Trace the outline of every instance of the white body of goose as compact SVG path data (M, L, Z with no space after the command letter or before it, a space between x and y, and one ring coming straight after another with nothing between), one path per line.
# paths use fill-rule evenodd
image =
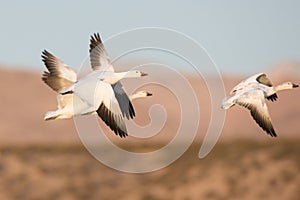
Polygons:
M81 100L77 95L72 94L68 94L64 95L59 94L57 95L57 99L58 109L55 111L50 111L45 114L44 120L64 119L68 119L73 117L77 115L81 115L82 111L88 109L89 105ZM146 91L139 91L129 96L130 100L133 101L140 98L145 98L149 96L152 96L152 94ZM96 112L91 113L96 115Z
M299 86L290 82L286 82L276 86L273 86L271 82L265 74L261 73L253 76L243 81L233 88L230 93L232 96L224 98L222 102L222 109L228 109L236 104L246 108L250 111L252 117L263 130L268 134L272 136L272 137L276 137L277 135L273 127L270 115L269 114L267 105L265 99L273 101L276 101L278 97L276 93L279 91L293 89Z

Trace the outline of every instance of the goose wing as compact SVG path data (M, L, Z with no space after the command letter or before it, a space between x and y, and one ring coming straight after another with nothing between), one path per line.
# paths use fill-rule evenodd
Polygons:
M112 85L115 95L116 98L120 106L121 111L124 117L128 118L126 119L131 119L135 116L135 112L132 104L128 96L125 91L121 82L120 81L113 85Z
M266 86L270 87L274 86L273 85L271 81L266 75L267 74L260 74L256 79L257 82ZM266 98L266 99L272 101L272 102L277 100L278 97L276 93L275 93L267 97Z
M45 49L42 53L42 60L47 68L48 70L49 71L44 71L42 78L43 81L50 87L55 91L58 92L65 89L69 87L77 80L77 76L75 72L59 59L57 58L52 54L46 50Z
M273 86L270 80L266 75L267 74L262 73L264 74L260 74L256 79L256 81L264 85L271 87Z
M265 132L273 137L277 136L272 124L272 123L268 110L267 106L264 99L264 95L263 91L259 90L249 90L251 91L245 92L236 102L237 104L246 108L250 111L251 115L256 122Z
M103 44L100 37L99 33L95 33L95 34L91 36L90 41L90 47L89 51L90 55L90 61L92 69L94 70L109 71L114 72L114 69L110 61Z
M266 98L266 99L272 101L273 102L277 100L278 98L277 94L275 93L267 97Z
M91 107L81 112L81 114L87 114L96 111L98 115L112 131L114 131L117 136L124 137L128 136L125 123L119 104L118 100L117 100L113 89L111 85L103 81L99 81L96 77L92 77L89 79L84 79L76 84L76 86L72 92L73 92Z
M260 74L256 74L242 81L235 86L230 92L230 94L233 94L240 91L244 90L251 85L256 84L257 84L257 80L256 82L257 77L263 74L264 73L258 73Z
M90 43L90 60L93 70L107 71L114 72L114 69L108 57L103 44L100 37L99 33L95 33L95 34L91 36ZM127 118L128 119L133 118L135 115L134 109L131 102L122 85L120 81L113 85L112 86L115 93L115 96L120 106L123 116Z
M101 103L97 111L98 116L104 121L106 125L110 127L111 130L115 132L115 134L120 136L121 138L124 137L128 136L124 119L121 112L116 112L112 111L112 108L113 107L118 105L116 100L113 100L112 103L112 107L110 108L109 108L103 103Z
M122 139L122 137L126 137L128 135L127 132L125 123L120 106L119 102L116 97L113 89L111 85L101 81L100 84L101 84L100 91L101 89L101 94L104 94L103 99L98 108L97 113L100 118L104 121L106 125L110 127L111 130L115 132L115 134L120 136Z

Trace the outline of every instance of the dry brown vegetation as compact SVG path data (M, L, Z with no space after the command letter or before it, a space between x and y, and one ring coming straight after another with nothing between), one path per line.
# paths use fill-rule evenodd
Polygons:
M199 144L193 144L181 158L169 166L158 171L145 174L129 174L116 171L105 166L92 157L81 145L64 145L48 146L44 145L24 146L1 146L0 173L0 199L7 199L138 199L260 199L299 199L300 170L300 159L299 155L300 149L299 141L283 141L271 143L260 143L256 141L243 141L218 144L206 158L198 159ZM134 145L129 148L136 149L148 148L144 146Z

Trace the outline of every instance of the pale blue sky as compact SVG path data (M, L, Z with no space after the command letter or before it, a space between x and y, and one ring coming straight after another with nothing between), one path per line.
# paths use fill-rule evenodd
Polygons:
M133 28L150 26L170 28L181 32L193 38L205 47L219 68L223 72L254 73L272 64L285 60L300 60L300 1L294 0L250 0L246 1L236 0L219 1L211 0L162 1L158 0L144 1L137 0L133 1L84 1L80 3L73 1L36 1L28 0L26 1L1 1L0 14L1 31L0 36L0 64L11 65L16 65L22 68L38 70L44 70L40 57L41 51L46 48L72 66L79 66L88 53L88 44L89 36L95 32L100 32L104 40L113 35Z

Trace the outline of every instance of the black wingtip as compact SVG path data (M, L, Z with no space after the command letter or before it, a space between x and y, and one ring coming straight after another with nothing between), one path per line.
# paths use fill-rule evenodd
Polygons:
M49 72L45 71L44 71L41 78L45 83L47 79L50 74Z
M41 58L42 56L42 60L46 66L48 68L51 63L53 63L53 59L55 59L55 56L51 53L45 49L42 51Z
M266 132L272 137L277 137L277 135L274 129L271 130Z
M269 135L272 137L277 137L277 135L273 127L274 126L268 127L266 127L261 124L258 122L259 126Z
M272 101L273 102L277 100L278 98L277 94L276 93L274 94L269 96L265 99Z
M100 35L99 33L95 33L91 35L90 38L90 47L89 52L91 53L98 45L102 44L101 37L100 39Z
M69 91L68 91L60 93L62 95L71 94L75 93L71 90Z
M44 49L42 52L42 53L41 57L44 58L46 57L53 56L48 50Z
M48 51L44 49L42 52L41 57L42 57L42 61L45 62L45 61L48 56L47 57Z
M117 125L111 112L107 109L103 103L102 102L97 111L98 116L104 121L106 125L110 127L110 128L115 134L120 136L122 138L126 138L124 137L128 136L127 132L123 130Z
M135 117L135 111L133 106L131 102L129 100L129 109L130 117L133 118Z
M92 41L95 42L102 42L100 36L100 34L99 33L95 33L91 35L90 38L91 43Z

